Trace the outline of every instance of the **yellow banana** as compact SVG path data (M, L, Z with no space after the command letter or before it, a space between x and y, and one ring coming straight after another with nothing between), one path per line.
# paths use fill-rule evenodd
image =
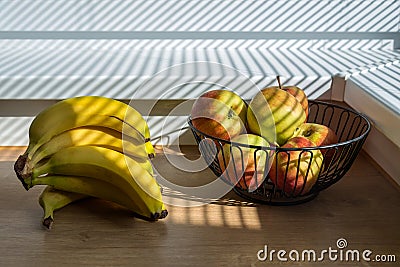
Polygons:
M127 136L131 139L137 140L139 142L146 143L145 147L146 151L149 155L155 154L154 149L150 142L145 140L141 135L135 128L125 125L125 123L117 118L109 116L103 115L91 115L81 114L74 117L72 116L64 119L60 118L60 120L54 123L52 127L49 126L48 130L44 133L40 139L34 143L30 141L29 145L25 154L30 160L39 148L41 146L49 141L54 137L68 130L80 127L87 126L96 126L103 127L115 130ZM56 114L52 114L56 117L60 117Z
M62 191L57 189L52 186L46 186L44 190L41 193L39 197L39 205L43 208L44 214L43 218L42 223L46 228L50 229L54 221L54 212L72 203L89 197L90 196L78 193Z
M35 179L39 179L44 175L61 175L84 176L99 179L106 182L111 183L121 190L133 200L140 210L136 212L149 219L157 219L162 215L165 209L158 183L152 175L133 159L125 156L118 152L107 148L92 146L75 146L59 150L46 162L38 166L34 166L30 169L27 167L21 175L21 180L27 190L35 183Z
M90 196L106 200L120 205L132 211L137 217L147 220L154 220L155 218L144 217L144 216L140 214L140 208L131 198L131 197L111 183L99 179L81 176L52 175L48 175L39 177L33 180L33 186L38 185L48 185L59 190L59 194L66 194L72 193L87 197ZM167 215L167 211L163 210L158 218L161 219Z
M120 101L109 98L98 96L82 96L80 97L68 98L57 103L49 107L39 114L33 121L29 130L30 142L35 143L40 140L42 136L46 134L47 130L54 127L61 120L73 118L76 118L82 115L90 115L94 116L101 115L114 117L137 129L139 133L143 136L143 139L150 139L150 132L147 123L139 112L132 107Z
M29 129L29 145L26 154L32 155L39 146L48 141L54 136L69 129L84 126L102 126L112 128L138 139L146 143L146 147L148 154L154 156L154 149L150 143L150 132L147 123L139 112L132 107L120 101L109 98L97 96L82 96L63 100L49 107L38 114L33 121Z
M18 158L14 165L14 169L19 179L22 180L22 173L24 173L26 169L29 169L36 165L37 162L41 160L42 155L37 155L37 159L33 160L34 155L40 153L38 150L47 143L50 142L50 147L53 145L58 146L58 145L51 141L57 134L50 128L49 133L42 137L40 142L35 145L29 144L28 148L25 153ZM83 116L79 116L79 121L83 121L87 122L86 125L102 125L102 128L114 129L122 134L120 130L123 126L121 125L124 123L112 117L108 117L100 115L93 117L88 117L81 115ZM131 140L135 140L137 143L141 141L134 137L133 138L134 134L138 135L137 131L133 130L129 136L122 139L122 146L128 150L123 152L129 154L130 149L131 151L132 146L128 144ZM151 174L153 174L152 170L153 170L150 162L143 159L138 159L138 162L144 162ZM145 153L154 153L154 148L149 141L145 144L145 149L148 148L147 144L150 146L153 152L146 151ZM66 130L65 132L71 129L64 126ZM81 140L78 142L84 143L86 140ZM65 143L60 143L59 146L61 146L65 145ZM65 125L69 123L64 121ZM139 150L143 152L143 148ZM66 140L62 142L69 142ZM137 152L140 153L138 148ZM63 132L59 133L63 135ZM46 149L49 149L48 145Z
M144 143L129 137L122 138L122 133L112 129L104 127L99 127L81 127L72 129L55 136L49 141L38 148L32 157L31 162L32 165L36 165L40 161L51 156L59 150L67 147L88 145L99 146L109 148L136 158L144 159L148 159L148 156L146 152Z

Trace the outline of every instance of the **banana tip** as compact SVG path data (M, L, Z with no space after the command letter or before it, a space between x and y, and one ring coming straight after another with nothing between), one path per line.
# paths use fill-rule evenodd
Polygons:
M161 213L160 218L161 219L165 218L166 216L167 218L168 212L167 210L163 210Z
M49 216L49 217L43 219L43 223L42 221L43 227L44 225L47 229L51 229L51 228L53 224L54 220Z
M160 212L156 212L149 215L151 216L146 216L138 214L139 213L134 212L134 216L140 219L142 219L146 221L153 222L157 221L164 218L168 215L168 211L167 210L163 210Z
M167 210L163 210L159 213L157 212L151 215L151 220L153 221L157 221L159 219L164 219L166 216L167 218L168 212Z

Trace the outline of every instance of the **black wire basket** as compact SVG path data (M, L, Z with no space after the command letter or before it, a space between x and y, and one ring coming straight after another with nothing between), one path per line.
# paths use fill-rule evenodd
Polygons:
M323 146L298 148L287 148L271 146L257 146L227 141L205 134L194 127L189 116L188 121L189 126L198 144L201 154L214 174L228 184L232 185L233 189L238 195L254 202L272 205L289 205L303 203L316 197L318 193L340 180L350 168L354 162L371 129L371 124L366 116L346 107L331 103L314 100L309 100L309 114L307 122L322 124L327 126L334 131L338 139L337 143ZM286 158L290 162L291 153L297 153L293 160L298 161L295 169L289 169L289 163L283 166L285 170L279 174L271 171L273 164L276 171L279 160L273 159ZM320 167L312 179L313 165L319 155L323 155L320 162ZM232 157L228 159L226 155L231 155L234 149L239 151L239 158ZM247 172L248 164L252 158L251 172ZM229 160L236 162L229 168ZM308 159L305 164L300 161L304 159ZM247 152L251 151L250 160ZM249 174L254 179L247 179Z

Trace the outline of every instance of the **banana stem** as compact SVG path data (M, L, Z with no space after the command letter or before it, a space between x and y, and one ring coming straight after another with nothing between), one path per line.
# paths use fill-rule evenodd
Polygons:
M29 179L31 175L28 164L28 155L26 154L22 154L24 155L20 155L14 165L14 170L18 178L21 182L26 190L27 190L31 187L30 186L27 182L26 184L26 179Z

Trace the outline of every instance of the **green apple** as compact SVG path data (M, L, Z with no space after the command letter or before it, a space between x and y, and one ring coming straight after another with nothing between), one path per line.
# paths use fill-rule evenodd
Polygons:
M309 192L316 182L322 166L323 156L319 149L308 150L294 149L295 150L278 151L275 156L268 176L278 189L283 190L288 196L296 196L303 195ZM289 139L281 148L291 148L289 149L298 148L313 147L316 145L305 137L300 136Z
M222 89L215 89L207 92L201 95L194 103L192 107L191 114L192 123L195 128L208 135L225 140L229 140L233 137L246 132L246 121L247 105L243 99L233 91Z
M250 145L260 147L258 146L269 147L270 145L263 137L252 134L241 134L231 139L232 144L225 144L218 154L218 160L224 177L232 184L243 189L246 189L251 192L257 189L264 180L271 164L272 164L273 154L273 150L264 149L264 150L248 147ZM233 143L243 144L241 145L237 145ZM265 168L267 163L269 168Z
M268 142L283 145L293 134L296 128L306 121L306 114L298 100L294 96L287 92L276 87L267 87L256 94L251 101L248 108L247 117L248 128L252 133L260 135L267 139Z

